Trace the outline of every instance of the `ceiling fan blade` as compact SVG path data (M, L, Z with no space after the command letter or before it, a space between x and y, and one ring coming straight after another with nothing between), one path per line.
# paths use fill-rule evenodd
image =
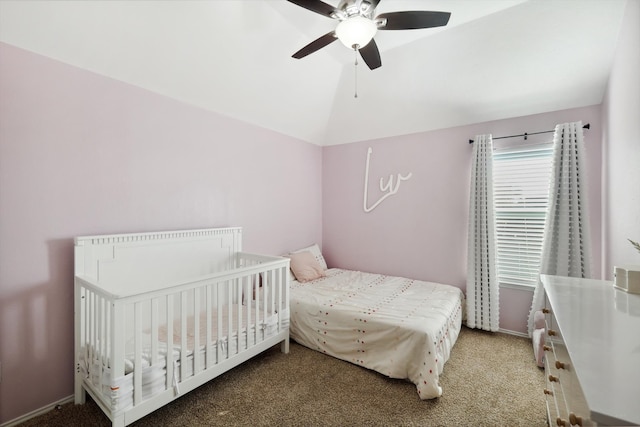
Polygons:
M312 11L330 18L333 18L332 14L333 15L339 11L336 8L320 0L287 0L290 2L297 5Z
M373 38L365 47L359 49L360 54L362 58L371 70L378 68L382 65L380 56L378 48Z
M292 55L293 58L300 59L326 46L336 40L338 39L333 30L315 40L310 43Z
M380 30L394 30L417 29L437 27L447 25L450 17L451 13L447 12L419 11L404 11L400 12L383 13L379 15L374 19L378 20L382 19L386 20L386 24L377 28Z

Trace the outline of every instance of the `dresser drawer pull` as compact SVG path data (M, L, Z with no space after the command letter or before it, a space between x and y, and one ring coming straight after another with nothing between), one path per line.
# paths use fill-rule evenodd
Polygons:
M568 425L566 420L561 419L563 418L557 417L556 422L557 426L561 427L566 426Z
M557 334L558 333L554 330L549 329L551 330L548 331L548 335L551 336L556 336Z
M545 388L543 392L544 392L545 395L548 395L553 396L553 391L550 390Z
M559 382L559 378L553 375L549 375L549 381L554 382Z
M551 311L547 308L543 308L542 311L544 314L549 314L550 312Z
M568 363L564 363L557 360L556 359L555 365L556 369L567 369L568 367Z
M543 345L543 350L546 351L550 351L551 349L551 347L546 345Z
M570 413L569 419L570 423L572 426L575 425L582 426L583 424L582 417L577 416L573 413Z

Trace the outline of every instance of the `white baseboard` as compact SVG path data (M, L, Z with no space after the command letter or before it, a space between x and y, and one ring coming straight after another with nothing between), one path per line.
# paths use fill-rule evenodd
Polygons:
M30 412L17 418L7 422L0 424L0 427L13 427L25 422L30 419L46 413L50 411L55 409L59 405L63 405L74 401L74 395L72 395L55 402L54 402L43 407Z
M498 332L501 333L518 336L520 337L529 338L528 334L516 331L509 330L500 328Z

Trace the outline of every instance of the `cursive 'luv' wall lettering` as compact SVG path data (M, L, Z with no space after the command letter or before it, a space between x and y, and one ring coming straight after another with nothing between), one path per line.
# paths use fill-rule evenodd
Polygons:
M394 194L396 194L400 186L401 181L405 181L412 177L411 171L408 175L396 174L395 184L394 182L394 175L389 175L389 180L385 183L383 178L380 178L379 185L381 191L386 193L379 198L372 206L368 207L368 188L369 174L370 158L372 153L372 149L370 146L367 151L364 184L364 189L363 208L366 213L370 212L374 209L384 200Z

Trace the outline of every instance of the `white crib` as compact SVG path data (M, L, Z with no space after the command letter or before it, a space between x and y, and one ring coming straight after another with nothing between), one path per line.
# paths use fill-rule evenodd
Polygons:
M133 422L278 343L285 354L289 352L289 259L241 252L242 228L234 227L193 230L81 237L75 238L75 404L83 404L87 391L116 426L125 426Z

